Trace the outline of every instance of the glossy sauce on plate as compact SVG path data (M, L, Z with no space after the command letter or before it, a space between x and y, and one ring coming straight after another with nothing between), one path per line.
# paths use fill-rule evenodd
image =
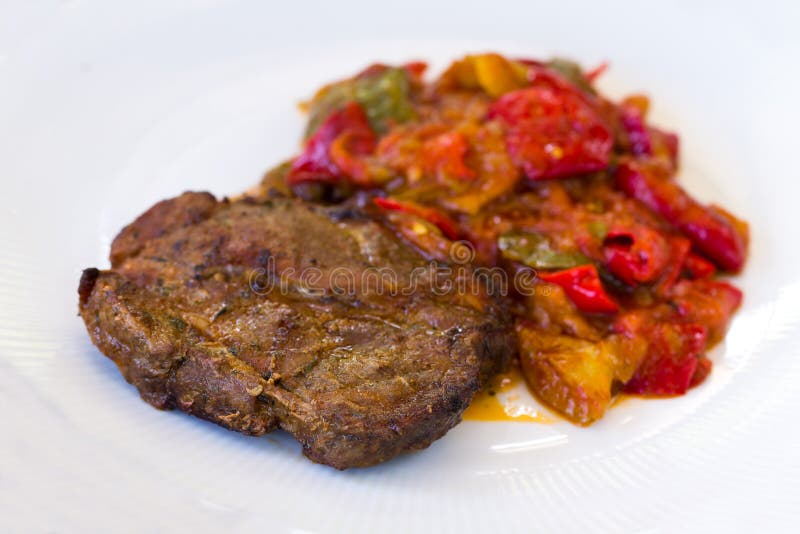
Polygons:
M463 415L463 420L482 421L504 421L542 423L548 423L554 421L550 417L543 413L542 409L527 394L521 371L516 366L511 368L508 372L497 375L480 391L476 395L472 402Z

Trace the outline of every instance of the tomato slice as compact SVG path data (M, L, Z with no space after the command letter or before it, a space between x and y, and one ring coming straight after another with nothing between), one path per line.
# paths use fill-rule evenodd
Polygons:
M569 90L544 85L526 88L510 92L502 96L490 107L489 118L498 120L505 125L508 150L515 163L530 180L562 177L602 170L608 167L613 141L611 133L600 117L581 95Z

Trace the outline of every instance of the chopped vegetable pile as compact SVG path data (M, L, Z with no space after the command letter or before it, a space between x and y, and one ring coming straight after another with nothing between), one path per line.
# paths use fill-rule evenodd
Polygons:
M713 364L705 355L709 347L721 339L743 293L717 276L742 270L748 247L748 224L719 207L698 202L675 180L679 162L678 137L647 122L649 100L640 94L615 102L599 94L593 83L606 65L588 72L568 60L510 59L497 54L478 54L458 60L433 82L424 81L425 63L396 66L374 65L353 77L322 88L308 104L309 118L302 153L271 176L296 195L320 203L364 198L405 239L432 260L446 261L453 240L467 240L474 246L477 264L503 267L511 276L524 270L535 271L535 290L510 296L516 319L521 367L531 389L545 403L575 422L586 425L600 418L619 392L654 396L681 395L707 378Z

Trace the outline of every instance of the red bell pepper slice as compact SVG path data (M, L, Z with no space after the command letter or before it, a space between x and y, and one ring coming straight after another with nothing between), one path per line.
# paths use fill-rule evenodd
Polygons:
M678 235L674 235L669 238L670 250L670 260L660 279L654 287L654 293L658 296L663 298L667 296L682 274L683 267L691 249L691 242L685 237Z
M692 279L709 278L717 271L715 265L702 257L694 253L689 253L684 261L683 268Z
M421 61L414 61L403 64L402 68L407 71L412 78L419 82L422 82L423 77L428 67L428 63Z
M696 369L689 386L691 388L695 387L704 382L711 372L713 366L713 362L704 356L699 357Z
M652 156L668 162L673 169L678 169L679 139L676 134L648 126L645 120L645 112L647 105L646 97L636 95L627 98L617 107L619 119L624 135L622 143L631 154L638 156Z
M399 211L407 213L423 219L431 223L441 230L446 237L452 240L458 239L459 235L456 223L448 216L442 212L434 208L426 207L412 202L404 201L388 198L376 197L373 202L383 209L391 211Z
M670 293L670 299L678 314L684 321L700 324L707 328L710 340L714 342L722 338L734 313L741 304L743 296L742 291L728 283L709 279L699 279L695 280L683 280L676 284Z
M651 154L656 157L667 159L671 164L673 169L678 169L679 149L679 138L675 133L663 131L657 128L652 127L648 127L648 133L651 145Z
M603 287L595 265L590 264L550 273L544 272L538 273L539 278L546 282L554 284L563 288L566 294L579 310L590 313L613 313L618 311L618 306L606 292Z
M586 71L585 76L589 82L593 82L609 69L609 64L606 60L587 72Z
M624 101L619 107L620 121L627 138L629 149L634 155L652 155L652 144L649 131L646 126L643 114L639 107L627 101Z
M369 154L374 150L376 140L363 109L356 102L351 102L342 108L331 113L306 144L304 150L293 162L287 177L287 184L292 185L304 182L336 182L344 178L351 178L353 182L365 185L368 180L366 168L357 161L357 157Z
M657 230L644 226L636 226L627 228L612 228L605 237L603 244L603 250L608 270L616 277L627 284L633 286L654 281L664 271L670 260L670 245L667 239Z
M703 326L695 324L665 323L657 323L644 330L649 343L647 354L632 378L625 384L624 391L635 394L658 395L677 395L685 393L691 385L698 367L699 358L706 346L706 330Z
M521 169L528 178L532 180L561 177L597 171L607 168L613 142L611 133L594 109L588 104L586 98L573 90L542 85L512 91L502 96L490 108L488 118L498 120L505 125L508 150L516 166Z
M709 207L703 206L693 199L679 186L670 180L657 176L657 169L652 165L631 160L626 160L619 165L616 172L616 185L629 196L638 200L663 217L691 240L695 248L724 270L738 272L743 267L747 252L747 237L728 219Z

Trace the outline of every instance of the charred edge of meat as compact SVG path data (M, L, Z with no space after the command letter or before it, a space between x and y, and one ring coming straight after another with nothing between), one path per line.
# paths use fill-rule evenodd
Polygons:
M81 306L85 306L92 292L96 282L101 272L96 268L88 268L83 270L80 280L78 289L79 299Z

